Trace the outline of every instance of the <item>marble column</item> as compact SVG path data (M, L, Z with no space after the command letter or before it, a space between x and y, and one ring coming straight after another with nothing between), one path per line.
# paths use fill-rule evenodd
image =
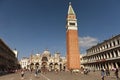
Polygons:
M116 68L118 68L118 65L116 61L115 66L116 64Z
M118 51L118 56L120 56L120 50L118 48L117 53Z
M114 52L113 50L114 58L117 57L115 51Z

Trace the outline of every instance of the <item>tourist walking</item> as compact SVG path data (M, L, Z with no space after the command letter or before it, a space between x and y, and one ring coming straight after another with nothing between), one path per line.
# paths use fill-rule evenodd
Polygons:
M89 71L88 69L84 69L84 74L87 75Z
M101 70L101 79L104 80L105 74L105 72L102 68Z
M106 76L110 76L110 71L107 67L106 72Z
M25 73L23 69L21 71L21 79L24 79L24 75Z
M35 69L35 78L38 74L38 69Z
M119 80L119 77L118 74L119 76L118 72L119 72L117 68L115 71L116 80Z

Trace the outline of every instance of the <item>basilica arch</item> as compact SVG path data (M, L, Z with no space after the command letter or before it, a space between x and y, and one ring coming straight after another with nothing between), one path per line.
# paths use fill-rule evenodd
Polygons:
M52 63L50 63L49 66L50 69L48 70L53 71L54 67L54 64Z
M42 60L44 62L48 61L48 59L45 55L44 57L43 55Z
M39 68L39 66L40 66L38 62L35 64L35 68Z
M59 67L58 63L55 63L54 65L55 69L59 69Z
M31 63L30 65L30 69L34 69L34 63Z

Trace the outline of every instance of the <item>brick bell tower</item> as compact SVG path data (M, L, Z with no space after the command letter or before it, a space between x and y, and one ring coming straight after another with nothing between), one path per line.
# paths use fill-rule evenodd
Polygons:
M80 56L79 45L78 36L78 32L77 21L75 13L72 7L71 3L70 1L69 5L67 17L66 28L66 41L67 55L67 66L66 66L68 70L73 70L80 69Z

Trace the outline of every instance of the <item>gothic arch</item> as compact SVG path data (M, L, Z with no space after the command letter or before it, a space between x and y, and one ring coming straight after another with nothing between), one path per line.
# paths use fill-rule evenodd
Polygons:
M35 64L35 68L39 68L39 63L38 62Z
M34 63L31 63L30 65L30 69L34 69Z
M50 71L52 71L54 67L53 63L50 63L49 65Z
M58 67L58 63L55 63L54 65L55 69L58 69L59 65Z
M48 58L45 56L43 56L42 59L42 61L48 61Z

